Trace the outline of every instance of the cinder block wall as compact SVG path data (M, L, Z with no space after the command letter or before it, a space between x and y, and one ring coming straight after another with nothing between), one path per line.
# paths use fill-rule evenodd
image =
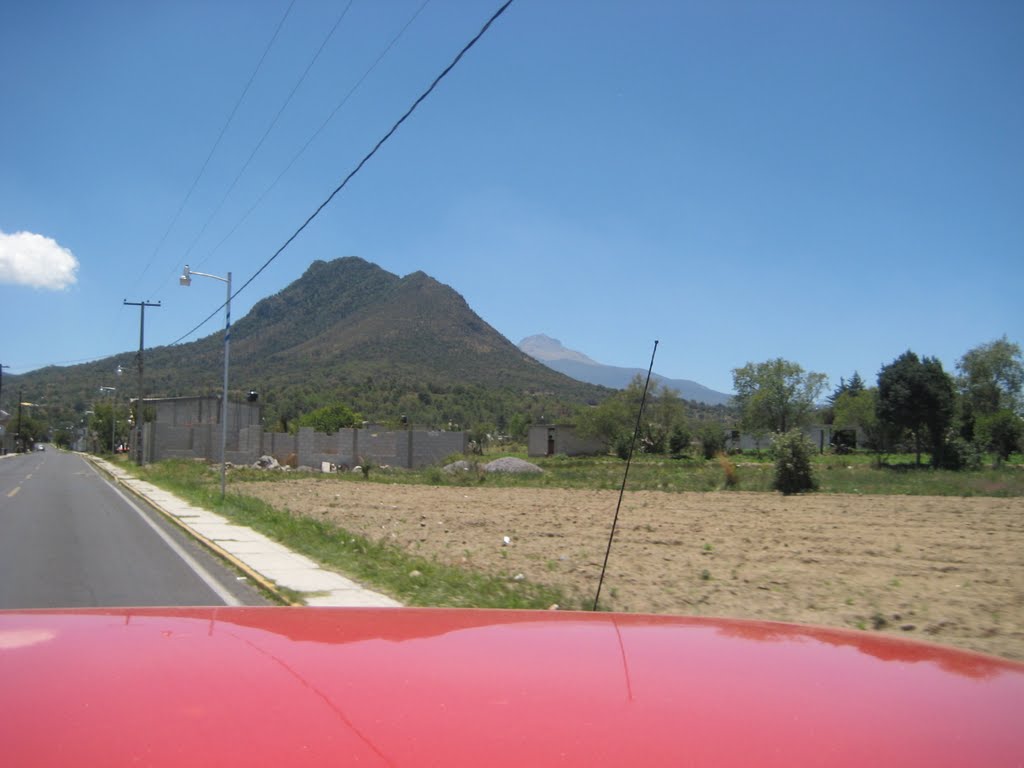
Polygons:
M330 435L316 432L310 428L300 428L298 435L264 432L260 425L233 429L230 420L225 460L238 465L252 464L262 455L270 455L284 464L293 453L299 466L320 469L322 462L351 467L367 460L378 466L383 465L406 468L418 468L435 463L452 454L465 452L468 447L468 433L424 430L389 430L379 427L369 427L365 429L345 429ZM220 460L221 425L214 423L180 424L153 422L146 425L145 435L146 461L157 461L170 458L200 458L210 461Z

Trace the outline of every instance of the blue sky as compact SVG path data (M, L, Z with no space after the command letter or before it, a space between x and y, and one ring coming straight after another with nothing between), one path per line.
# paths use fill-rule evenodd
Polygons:
M730 392L732 368L780 356L837 380L857 370L868 380L905 349L940 358L949 372L967 349L1002 336L1024 343L1024 4L1017 2L803 2L629 2L517 0L326 210L233 302L233 317L297 279L314 260L357 255L401 276L421 269L461 293L476 312L512 342L542 332L608 365L645 367L658 338L657 372ZM66 2L0 3L0 308L5 318L0 360L13 373L115 355L128 364L138 344L138 311L122 301L161 301L146 313L146 346L172 344L218 307L224 285L197 277L188 290L177 285L182 265L244 281L257 271L359 162L501 3L446 0L274 0ZM219 331L220 315L186 341Z

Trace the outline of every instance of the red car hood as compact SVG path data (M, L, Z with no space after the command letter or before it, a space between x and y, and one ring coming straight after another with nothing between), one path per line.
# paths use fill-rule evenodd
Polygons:
M1024 758L1024 664L864 633L772 623L612 614L424 609L199 608L0 612L0 752L6 765L166 766L421 765L465 766L614 765L1020 765Z

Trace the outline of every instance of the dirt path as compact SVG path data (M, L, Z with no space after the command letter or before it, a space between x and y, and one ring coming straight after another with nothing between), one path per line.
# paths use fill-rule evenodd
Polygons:
M601 600L614 610L755 618L877 630L1024 660L1024 499L830 495L798 497L750 493L675 494L636 492L625 495ZM458 488L300 480L239 485L234 488L294 513L330 519L347 529L374 539L385 538L408 551L454 564L558 586L588 604L593 600L617 499L616 492L533 489Z

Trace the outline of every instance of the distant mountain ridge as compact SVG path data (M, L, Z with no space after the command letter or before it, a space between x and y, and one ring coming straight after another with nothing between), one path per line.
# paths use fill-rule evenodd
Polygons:
M564 347L560 341L540 333L523 339L518 345L520 350L553 369L580 381L616 389L624 389L636 375L646 376L646 369L630 368L604 365L596 362L583 353ZM713 390L691 380L668 378L652 372L652 380L679 393L682 398L711 405L725 405L732 399L731 395Z

